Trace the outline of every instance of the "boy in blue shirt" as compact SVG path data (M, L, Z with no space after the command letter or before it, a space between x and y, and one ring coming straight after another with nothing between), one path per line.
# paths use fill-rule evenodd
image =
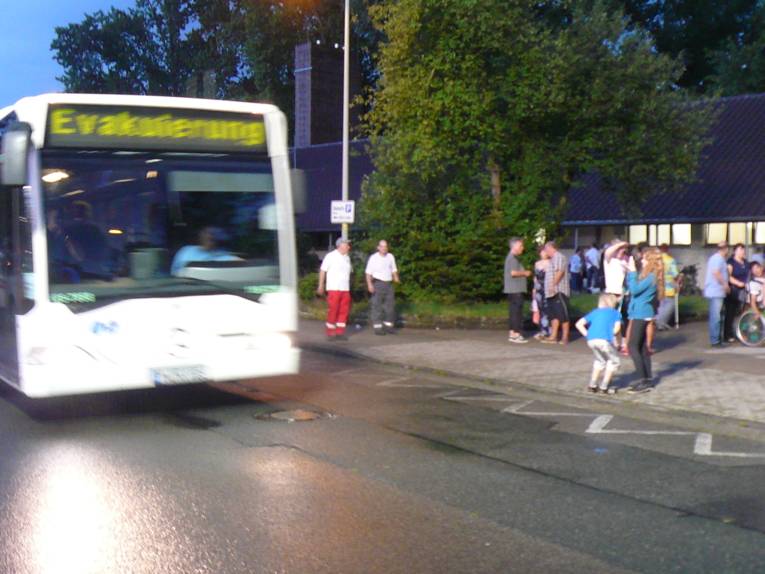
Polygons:
M615 395L616 389L610 386L611 379L618 368L620 364L619 356L613 344L615 335L619 334L621 327L621 315L615 308L617 300L615 295L605 293L598 298L598 307L579 320L575 325L577 329L587 340L588 345L594 353L594 360L591 380L588 386L588 390L594 393L601 392ZM598 384L602 372L603 380Z

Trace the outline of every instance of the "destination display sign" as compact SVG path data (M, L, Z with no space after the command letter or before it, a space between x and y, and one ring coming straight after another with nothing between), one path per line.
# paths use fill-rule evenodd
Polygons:
M258 153L266 151L266 133L263 115L198 110L121 106L54 104L49 107L46 136L46 147L180 151L209 152L243 152Z

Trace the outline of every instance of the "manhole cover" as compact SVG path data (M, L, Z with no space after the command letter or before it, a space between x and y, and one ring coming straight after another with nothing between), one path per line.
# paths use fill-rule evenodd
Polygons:
M316 420L330 415L320 413L303 409L294 409L296 410L278 411L257 417L257 418L272 419L289 422L304 422Z

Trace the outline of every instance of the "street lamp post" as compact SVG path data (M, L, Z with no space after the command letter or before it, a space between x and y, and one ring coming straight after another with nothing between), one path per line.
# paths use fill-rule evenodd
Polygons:
M345 0L344 29L344 58L343 81L343 123L342 146L342 201L347 202L349 198L348 196L349 174L349 115L350 99L349 80L350 54L350 0ZM342 239L348 239L349 227L348 223L342 223Z

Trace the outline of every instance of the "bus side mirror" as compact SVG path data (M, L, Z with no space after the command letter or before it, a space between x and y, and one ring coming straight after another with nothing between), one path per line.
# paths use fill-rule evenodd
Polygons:
M29 149L31 144L31 127L28 123L18 122L10 125L2 137L1 151L0 184L7 186L22 186L28 183L27 161Z
M304 170L298 169L291 169L291 184L293 196L293 209L295 214L301 214L306 212L307 208L306 175Z

